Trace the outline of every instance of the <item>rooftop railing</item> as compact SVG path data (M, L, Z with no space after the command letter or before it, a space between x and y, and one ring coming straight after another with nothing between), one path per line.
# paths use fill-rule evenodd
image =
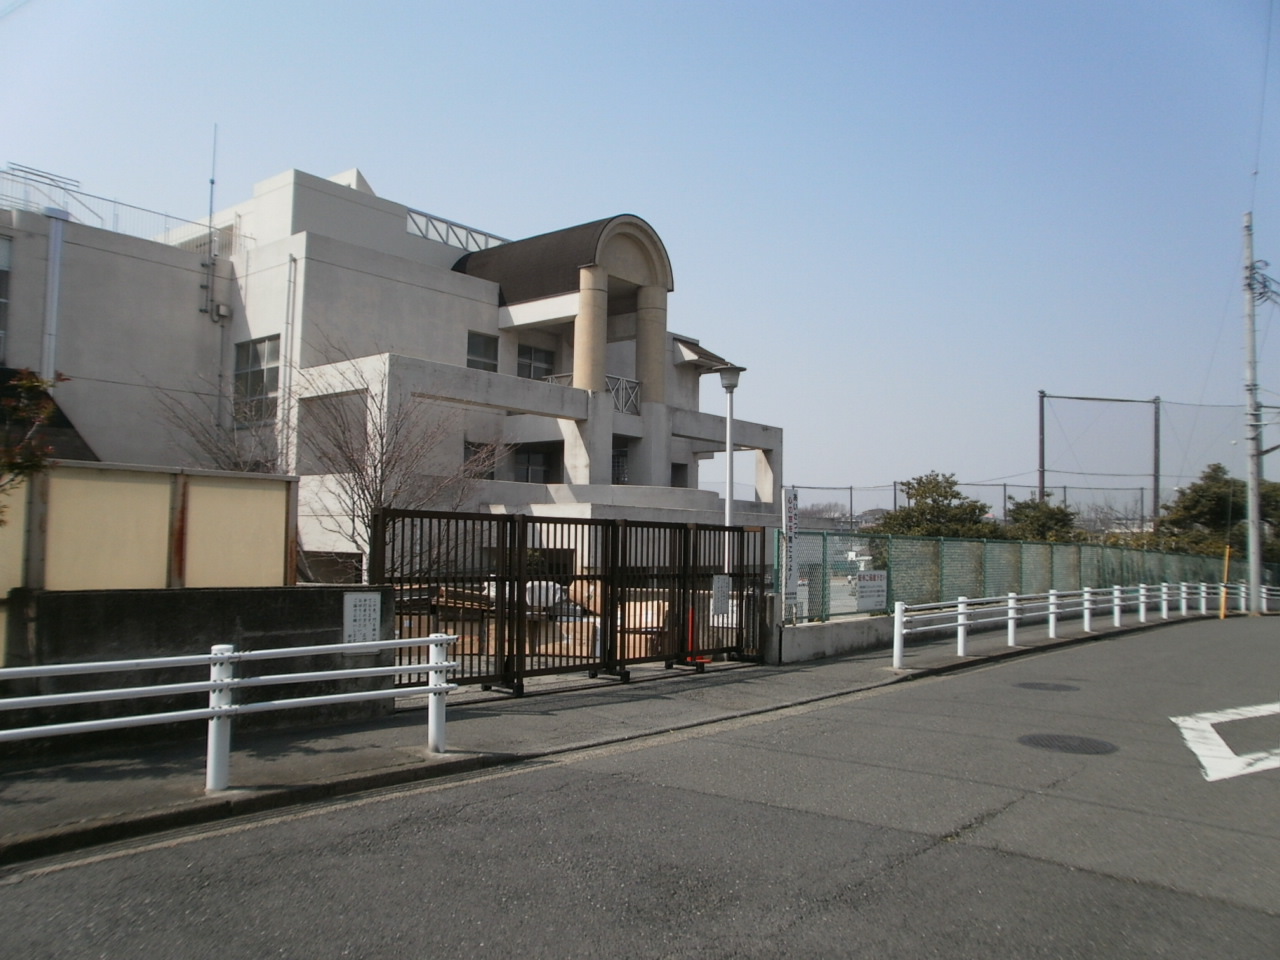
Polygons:
M153 211L80 191L79 182L11 163L0 174L0 207L41 213L50 208L65 211L72 221L118 233L192 249L207 243L208 224Z
M410 234L443 243L450 246L469 251L479 251L509 242L508 240L464 225L422 212L409 209L406 229Z
M606 386L613 398L615 411L636 415L640 415L640 381L614 376L606 376ZM556 374L542 378L546 382L564 386L572 386L573 374Z

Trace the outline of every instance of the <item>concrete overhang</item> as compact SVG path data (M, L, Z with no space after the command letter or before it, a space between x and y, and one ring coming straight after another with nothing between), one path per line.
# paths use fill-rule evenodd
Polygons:
M681 438L708 443L723 449L725 434L725 417L693 411L676 409L672 411L671 425L672 435ZM763 450L775 450L781 448L783 433L782 428L741 420L734 418L734 436L735 446Z
M392 356L391 361L391 378L395 387L415 397L480 407L512 413L581 421L588 418L589 392L581 389L420 359Z
M498 314L498 325L500 329L519 327L532 327L553 325L574 320L579 312L580 292L572 292L500 307Z

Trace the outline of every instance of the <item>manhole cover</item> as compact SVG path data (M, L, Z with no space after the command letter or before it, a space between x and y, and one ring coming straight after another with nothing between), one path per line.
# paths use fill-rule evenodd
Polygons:
M1105 741L1079 736L1059 734L1029 734L1019 738L1018 742L1031 747L1073 754L1100 755L1116 752L1119 748L1115 745Z
M1077 691L1081 688L1070 684L1047 682L1025 682L1014 684L1014 686L1026 689L1046 691Z

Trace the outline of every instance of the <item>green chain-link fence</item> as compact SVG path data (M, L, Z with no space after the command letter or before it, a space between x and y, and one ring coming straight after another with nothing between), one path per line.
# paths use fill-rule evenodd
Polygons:
M973 598L1045 593L1052 589L1067 591L1144 583L1221 582L1225 568L1220 558L1078 543L1057 544L801 531L795 535L796 604L786 612L786 620L824 620L849 614L885 612L896 600L911 604L949 601L961 596ZM1232 560L1226 579L1230 582L1247 578L1247 567L1243 560ZM1280 570L1273 564L1264 566L1264 584L1280 583ZM783 538L780 530L775 540L775 569L783 570ZM885 577L872 575L879 570L887 574L887 593L883 586Z

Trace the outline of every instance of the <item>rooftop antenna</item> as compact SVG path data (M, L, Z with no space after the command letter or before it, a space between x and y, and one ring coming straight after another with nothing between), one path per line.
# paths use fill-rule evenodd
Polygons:
M209 198L206 259L202 266L206 269L205 292L205 306L200 310L216 323L220 320L214 307L214 292L213 288L217 255L214 225L217 141L217 124L213 128L213 138L211 164L211 173L209 181Z

